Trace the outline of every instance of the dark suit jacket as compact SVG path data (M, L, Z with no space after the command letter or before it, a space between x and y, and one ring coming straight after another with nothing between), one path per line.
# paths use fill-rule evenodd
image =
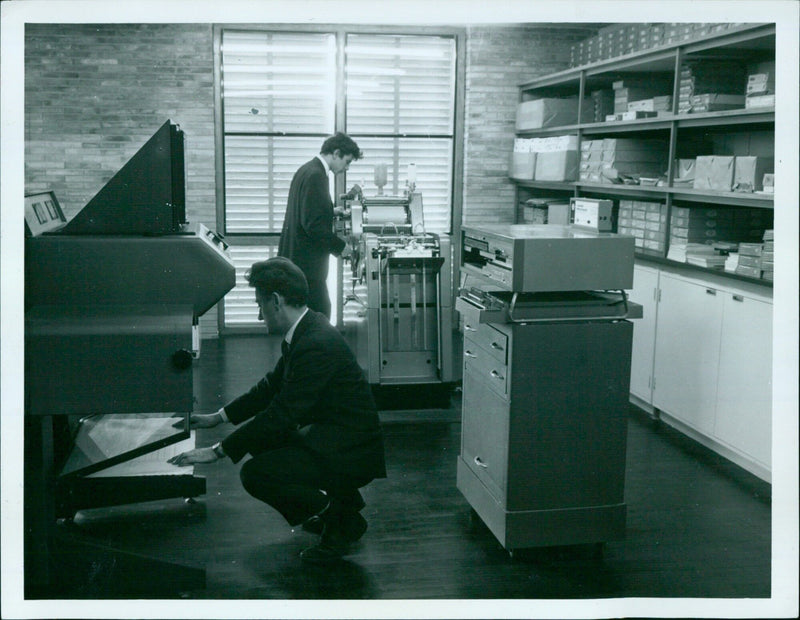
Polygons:
M296 327L288 354L281 357L274 369L248 392L224 407L230 421L237 424L250 420L222 441L223 450L236 463L247 453L255 455L275 445L277 438L285 436L297 441L325 459L334 472L354 478L360 487L373 478L386 477L383 442L375 403L368 383L352 352L341 335L323 315L309 310Z
M279 244L278 255L292 260L303 272L310 282L323 282L327 279L329 255L340 255L346 243L333 232L333 204L330 197L328 178L323 164L318 158L314 158L299 168L293 177L290 187L285 218Z

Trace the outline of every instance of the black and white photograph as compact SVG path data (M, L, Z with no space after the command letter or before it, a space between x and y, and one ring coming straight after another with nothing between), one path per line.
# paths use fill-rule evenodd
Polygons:
M2 618L795 618L798 614L798 373L800 4L789 0L529 1L183 1L11 0L0 4L0 156L2 556Z

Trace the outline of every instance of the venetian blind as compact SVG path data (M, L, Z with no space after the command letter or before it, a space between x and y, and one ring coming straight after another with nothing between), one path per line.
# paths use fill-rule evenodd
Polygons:
M350 166L347 185L364 183L367 195L376 192L373 181L375 164L387 163L387 185L383 188L386 194L400 194L405 186L409 164L416 164L416 189L422 193L425 227L429 232L446 232L450 230L455 86L455 43L452 38L432 36L349 34L346 40L345 59L347 104L346 109L347 132L356 140L366 156Z
M365 159L352 163L345 184L362 183L368 195L376 193L372 175L376 164L387 163L388 182L383 191L387 194L401 194L405 186L409 164L416 164L416 189L422 193L426 231L447 233L450 229L455 82L455 44L453 38L434 36L376 35L348 34L345 39L344 62L344 127L336 127L337 60L336 35L325 33L300 33L226 29L221 36L221 85L224 150L225 206L225 230L237 272L237 284L224 300L225 327L250 327L258 322L253 292L247 285L243 275L253 262L274 255L276 237L281 231L291 179L297 169L316 154L325 138L338 130L347 131L365 152Z
M223 31L221 69L225 144L225 233L280 233L284 217L289 185L295 170L318 152L323 139L334 131L336 61L335 36L331 34Z

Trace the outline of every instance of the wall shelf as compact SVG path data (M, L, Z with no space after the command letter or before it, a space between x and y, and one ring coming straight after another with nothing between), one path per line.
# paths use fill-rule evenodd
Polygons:
M681 90L683 68L707 61L731 60L744 77L740 94L744 96L748 72L755 63L775 60L775 24L741 24L694 39L669 44L569 69L519 84L519 101L553 97L577 97L575 120L598 117L604 109L595 107L588 116L583 108L603 101L594 90L606 91L606 100L616 81L628 79L635 90L637 83L657 86L651 93L671 97L671 108L654 117L625 121L582 122L518 131L517 138L575 135L579 143L607 138L663 141L661 156L641 165L642 173L664 166L659 186L600 183L581 180L560 182L512 179L516 187L518 204L550 191L573 196L592 196L622 200L659 202L665 205L666 219L662 251L645 251L637 244L637 255L672 265L683 265L666 259L672 235L672 213L677 206L698 209L715 206L752 209L764 228L771 228L774 199L771 194L700 190L674 181L677 175L677 159L693 159L702 155L774 157L775 108L768 107L685 113L688 94ZM715 271L727 277L771 287L770 281ZM581 176L597 180L601 168L587 168ZM749 230L746 237L732 237L736 241L755 241ZM685 265L691 271L714 271L700 267ZM675 234L678 240L687 239L687 233ZM711 93L740 93L736 89ZM631 160L625 160L626 168L630 169Z

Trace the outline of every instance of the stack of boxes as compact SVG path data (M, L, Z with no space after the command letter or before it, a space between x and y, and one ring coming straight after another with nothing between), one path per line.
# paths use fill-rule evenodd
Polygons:
M768 229L764 231L763 240L763 246L761 260L762 278L770 281L774 280L774 229Z
M579 170L579 180L583 182L594 183L602 183L603 143L601 138L596 140L583 140L581 143L581 148Z
M577 135L564 135L542 138L533 138L529 139L519 138L515 139L509 170L510 177L521 180L552 181L560 182L567 181L575 181L578 177L578 165L579 161Z
M606 117L613 114L615 94L613 90L609 89L594 90L590 92L590 97L585 100L582 112L582 122L601 122L605 121Z
M570 56L571 66L578 66L624 55L668 44L673 44L705 36L741 25L737 23L627 23L610 25L600 29L596 35L572 45Z
M657 179L666 171L667 165L668 144L665 140L633 138L604 138L602 141L601 162L600 166L601 182L606 183L620 182L621 177L632 177L640 181L642 177Z
M670 80L651 74L642 76L632 75L612 83L614 94L614 113L605 117L605 121L628 120L657 116L659 112L671 112L672 100L670 95L665 94L671 91Z
M672 205L670 228L670 243L678 245L692 243L711 244L722 241L739 243L746 242L753 242L761 240L765 227L769 225L768 214L761 210L742 208L725 208L681 207Z
M738 250L739 257L735 272L737 275L741 275L753 278L761 278L762 272L762 255L764 247L764 243L740 243Z
M738 61L718 60L688 60L681 65L679 85L678 113L708 112L744 108L745 102L746 67Z
M771 108L775 106L775 61L759 63L752 68L747 80L745 107L746 109L757 108Z
M635 238L635 245L638 249L653 251L663 255L665 248L667 223L666 204L658 202L630 200L619 200L619 207L617 233L631 235Z

